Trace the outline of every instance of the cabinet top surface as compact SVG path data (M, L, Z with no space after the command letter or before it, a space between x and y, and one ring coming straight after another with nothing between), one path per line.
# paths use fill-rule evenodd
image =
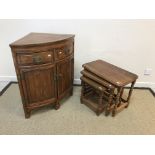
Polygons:
M102 78L111 83L117 86L125 86L125 85L130 83L136 80L138 77L137 75L123 69L109 63L102 60L95 60L97 61L90 62L83 65L84 68L95 74L101 78Z
M68 34L57 34L41 33L31 33L18 40L10 44L11 47L16 46L28 46L35 45L44 44L56 42L65 40L70 38L74 38L74 35Z

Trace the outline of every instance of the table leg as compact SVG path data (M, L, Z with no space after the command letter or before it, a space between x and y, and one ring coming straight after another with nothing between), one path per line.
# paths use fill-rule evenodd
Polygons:
M121 105L122 97L124 90L124 86L121 91L120 98L119 97L119 102L118 106L120 106Z
M110 94L108 102L106 107L105 116L108 116L110 112L110 108L112 105L113 97L114 93L114 89L111 89L110 92Z
M101 112L103 107L103 102L102 104L103 98L103 93L101 91L99 98L99 102L98 109L96 113L97 116L99 116Z
M125 108L127 108L129 104L131 96L134 86L134 85L136 81L133 81L131 85L127 99L127 103L128 103Z
M116 98L116 100L113 111L112 112L112 116L114 117L116 113L117 108L120 100L121 94L123 87L119 87L118 90Z

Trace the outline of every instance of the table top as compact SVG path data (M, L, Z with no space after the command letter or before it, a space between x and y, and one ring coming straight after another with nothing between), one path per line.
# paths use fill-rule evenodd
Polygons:
M55 42L60 41L62 41L70 38L74 38L74 35L68 34L58 34L42 33L29 33L29 34L18 40L10 44L11 47L16 46L29 46L41 44L46 44Z
M85 67L83 68L93 73L97 76L104 79L105 80L116 86L124 86L136 80L139 77L135 74L118 67L107 62L102 60L98 60L94 61L87 63L81 66Z

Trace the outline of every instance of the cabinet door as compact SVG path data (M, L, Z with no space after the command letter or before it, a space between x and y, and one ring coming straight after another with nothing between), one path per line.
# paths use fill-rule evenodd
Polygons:
M58 82L58 94L59 98L63 97L65 94L66 93L72 88L73 84L73 70L72 72L73 67L71 66L73 66L72 59L69 58L69 59L64 60L59 62L57 65L57 76L58 80L57 78Z
M25 101L29 106L35 106L35 104L49 104L56 101L57 95L56 85L55 78L56 69L54 65L50 65L48 66L40 67L36 68L26 69L21 69L21 76L22 86L24 91Z

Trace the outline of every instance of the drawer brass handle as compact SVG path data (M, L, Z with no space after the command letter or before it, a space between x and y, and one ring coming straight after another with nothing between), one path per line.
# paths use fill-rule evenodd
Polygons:
M39 55L34 55L33 58L33 63L38 64L43 62L41 61L43 61L41 56Z
M62 54L62 52L59 52L59 54Z

